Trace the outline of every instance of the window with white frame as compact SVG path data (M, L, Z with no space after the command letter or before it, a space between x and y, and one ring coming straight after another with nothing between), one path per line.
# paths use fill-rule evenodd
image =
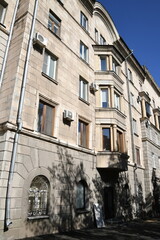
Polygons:
M150 118L152 114L151 111L151 107L149 103L147 102L145 102L146 114L148 118Z
M51 30L55 35L60 36L60 32L61 20L50 10L49 14L48 25L49 30Z
M56 57L47 51L45 51L44 56L43 69L43 73L44 73L50 77L50 78L55 79L56 77L56 73L57 59Z
M84 43L80 41L80 57L85 61L88 63L88 48Z
M133 107L135 105L134 96L131 92L130 95L130 102Z
M128 69L128 80L133 81L132 73L130 69Z
M84 100L87 101L88 101L88 83L84 78L80 77L79 84L79 97Z
M80 19L80 23L83 28L88 31L88 20L86 16L85 16L83 12L81 12Z
M29 193L28 203L29 203L28 213L28 217L46 216L47 215L48 207L49 188L49 183L46 177L40 175L36 177L35 177L32 182L30 186Z
M98 43L99 42L98 31L95 27L95 41Z
M107 71L107 60L106 56L100 56L100 63L101 71Z
M156 168L156 158L154 153L152 153L152 166L155 170Z
M101 91L101 107L103 108L107 108L109 106L108 99L108 88L102 88Z
M100 36L100 45L106 45L106 41L104 37L101 35Z
M116 92L114 92L114 107L118 109L119 111L120 109L120 95Z
M82 180L77 183L76 196L76 209L81 211L82 209L82 211L87 209L88 205L87 207L88 203L87 190L87 183L83 180Z
M5 16L7 5L7 3L5 1L1 0L0 3L0 23L2 23L3 24Z
M136 163L140 166L141 165L140 154L140 150L137 146L135 149L136 155Z
M137 122L133 117L132 125L133 123L133 133L136 134L137 134Z
M118 68L119 66L115 59L113 57L112 64L112 69L117 75L118 73Z

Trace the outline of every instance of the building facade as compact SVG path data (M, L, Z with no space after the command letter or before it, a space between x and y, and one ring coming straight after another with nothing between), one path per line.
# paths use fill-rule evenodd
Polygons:
M94 226L94 205L102 207L105 220L118 218L124 220L149 216L158 216L160 207L159 203L160 197L160 90L146 67L141 66L136 58L119 34L109 14L101 4L92 0L40 0L17 1L1 0L0 5L0 149L0 236L4 239L14 239Z

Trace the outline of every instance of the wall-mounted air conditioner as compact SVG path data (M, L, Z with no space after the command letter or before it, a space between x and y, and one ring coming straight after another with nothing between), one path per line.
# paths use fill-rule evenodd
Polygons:
M70 111L66 110L65 109L63 115L64 119L65 119L69 121L73 121L74 120L73 115L74 114Z
M45 47L47 44L47 40L43 35L38 32L35 34L35 37L33 41L34 44L37 44L41 46L41 47Z
M95 92L98 91L98 85L94 83L91 83L90 88L90 90Z

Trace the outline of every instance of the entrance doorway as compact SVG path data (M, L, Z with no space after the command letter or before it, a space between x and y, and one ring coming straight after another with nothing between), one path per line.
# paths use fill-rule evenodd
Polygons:
M104 213L105 219L115 218L113 217L115 217L114 204L114 191L113 187L105 187L104 190Z

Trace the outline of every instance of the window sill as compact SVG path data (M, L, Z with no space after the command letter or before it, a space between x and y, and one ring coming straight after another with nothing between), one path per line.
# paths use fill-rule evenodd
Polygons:
M49 76L43 72L42 71L42 76L43 76L51 81L57 85L58 85L58 84L57 80L54 79Z
M88 66L89 66L89 63L84 59L80 56L80 58L82 61L83 62Z
M44 215L42 216L35 216L27 217L27 220L32 220L45 219L49 219L49 216L48 215Z
M52 31L52 30L48 28L48 29L55 37L61 41L61 40L60 36L59 36Z
M76 210L77 215L90 213L90 210L89 210L83 209L85 210Z
M85 104L90 105L90 103L84 99L80 97L79 96L79 100L80 100L85 103Z
M0 30L6 34L9 35L9 33L6 29L6 26L4 24L0 23Z

